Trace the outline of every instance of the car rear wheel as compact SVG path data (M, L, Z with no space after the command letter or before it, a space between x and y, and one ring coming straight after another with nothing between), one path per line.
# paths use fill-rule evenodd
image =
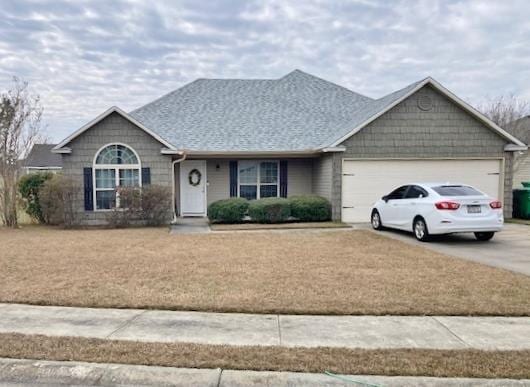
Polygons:
M372 211L371 222L373 229L377 230L381 230L383 227L381 222L381 218L379 212L376 210Z
M482 241L488 241L492 239L495 233L493 232L475 232L474 234L477 240Z
M426 222L423 218L416 218L414 222L413 227L413 231L416 238L418 240L422 242L425 242L429 240L429 234Z

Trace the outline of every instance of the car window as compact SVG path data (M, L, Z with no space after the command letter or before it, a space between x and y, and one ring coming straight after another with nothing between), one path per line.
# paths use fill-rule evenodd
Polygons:
M401 186L393 191L389 194L387 196L387 200L390 200L403 199L405 193L409 186Z
M470 196L485 195L477 190L469 186L457 185L446 185L442 186L432 187L433 190L442 196Z
M410 187L405 196L406 199L414 198L427 197L428 195L428 193L422 188L418 186L410 186Z

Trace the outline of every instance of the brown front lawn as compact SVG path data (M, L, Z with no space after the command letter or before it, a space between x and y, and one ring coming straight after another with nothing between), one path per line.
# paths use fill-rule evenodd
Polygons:
M0 334L0 357L55 360L60 361L80 361L104 363L116 363L194 368L214 368L252 370L288 371L321 373L327 371L342 374L425 376L446 377L502 378L530 378L530 351L435 350L421 349L383 349L377 350L334 348L301 348L205 345L185 343L153 343L66 337L51 337L36 335Z
M346 229L352 227L346 223L326 221L327 222L301 222L269 224L250 223L232 224L211 224L210 227L213 231L224 231L247 230L274 230L297 229L333 229L342 228Z
M114 230L64 230L34 226L16 230L0 229L0 302L97 307L142 308L265 313L333 314L470 315L530 315L530 277L453 258L366 231L307 231L197 234L193 235L170 235L166 228Z

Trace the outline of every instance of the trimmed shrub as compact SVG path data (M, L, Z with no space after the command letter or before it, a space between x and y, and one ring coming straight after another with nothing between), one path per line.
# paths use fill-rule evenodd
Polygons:
M249 207L249 201L243 198L231 198L229 199L219 200L212 203L208 206L208 216L211 222L216 223L238 223L242 222L244 217L246 214Z
M171 221L172 213L172 193L169 187L154 184L142 187L141 194L141 218L145 221L147 226L158 226L166 224Z
M329 201L322 197L314 195L304 195L300 196L293 196L288 199L291 209L291 216L300 221L306 222L317 221L326 221L331 219L331 205Z
M248 213L252 221L259 223L278 223L287 221L289 219L291 212L289 202L286 198L265 198L264 199L254 200L249 203Z
M51 178L52 178L53 174L49 172L42 173L41 171L37 173L32 173L24 175L19 179L18 186L19 192L22 198L23 208L30 217L36 220L40 223L44 223L45 221L42 211L39 198L39 192L44 183Z
M171 193L170 189L164 186L156 185L149 185L141 188L133 187L120 187L117 192L119 199L120 207L112 209L107 218L109 226L117 228L129 227L134 224L138 225L157 226L170 222L172 210L171 203Z
M75 225L76 221L74 214L74 200L80 189L72 180L59 174L55 174L49 179L44 182L39 192L39 198L44 222L53 225L61 225L68 227Z

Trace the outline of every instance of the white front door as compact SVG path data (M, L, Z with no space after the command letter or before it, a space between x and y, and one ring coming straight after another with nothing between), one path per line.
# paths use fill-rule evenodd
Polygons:
M180 197L181 207L180 214L183 216L206 216L206 160L186 160L180 163Z

